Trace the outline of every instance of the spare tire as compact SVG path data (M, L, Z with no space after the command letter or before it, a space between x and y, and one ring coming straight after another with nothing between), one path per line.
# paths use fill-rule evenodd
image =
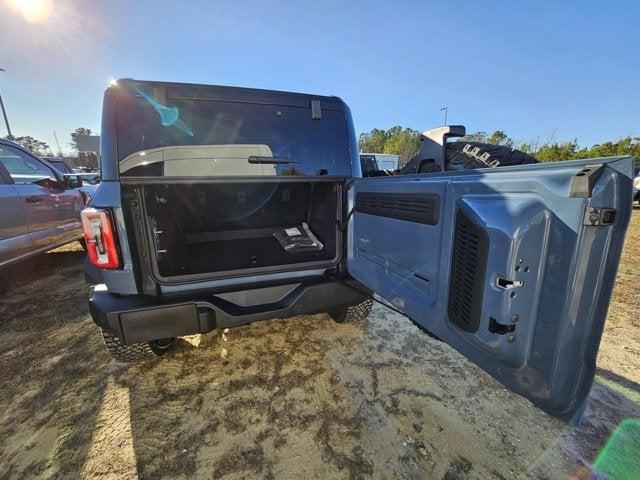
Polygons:
M534 157L524 152L507 146L476 142L458 141L448 143L446 148L447 166L447 170L455 170L485 168L492 168L504 166L539 163Z
M440 166L432 159L424 160L420 160L416 157L414 157L402 167L396 171L395 175L410 175L418 173L434 173L440 171Z

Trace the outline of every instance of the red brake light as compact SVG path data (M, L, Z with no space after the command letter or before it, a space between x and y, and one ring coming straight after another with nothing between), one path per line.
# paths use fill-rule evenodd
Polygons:
M116 233L112 223L111 216L108 211L92 208L85 208L81 213L82 222L87 249L87 255L89 260L94 266L105 269L116 269L120 267L120 262L117 245Z

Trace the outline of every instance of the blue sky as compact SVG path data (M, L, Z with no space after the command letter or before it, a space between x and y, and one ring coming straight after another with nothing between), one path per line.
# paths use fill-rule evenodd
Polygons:
M400 125L424 130L442 123L441 106L449 106L449 123L463 123L469 131L502 129L519 141L577 138L582 146L627 135L640 135L640 2L547 1L403 1L386 2L366 1L246 1L94 1L46 0L54 5L49 18L41 24L29 23L7 3L15 0L0 0L0 68L0 90L7 108L14 135L32 135L54 146L53 129L67 151L70 132L80 125L99 130L102 93L110 78L126 77L269 88L340 96L350 105L358 132ZM0 135L6 134L0 122Z

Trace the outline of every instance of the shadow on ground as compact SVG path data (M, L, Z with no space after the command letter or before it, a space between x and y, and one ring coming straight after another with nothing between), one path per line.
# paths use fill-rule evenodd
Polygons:
M12 271L9 288L0 305L0 372L0 478L67 478L90 477L135 478L370 478L589 478L589 465L616 426L624 419L640 417L638 377L621 373L622 367L638 372L638 356L609 355L626 338L625 348L639 348L628 327L630 316L623 306L638 304L636 293L617 293L608 323L613 330L603 338L604 363L600 363L583 423L574 429L547 416L523 399L503 389L495 380L445 345L423 334L405 318L377 307L366 323L337 325L324 314L263 322L229 331L180 338L175 352L159 361L129 367L111 362L104 351L99 333L85 309L90 289L83 282L80 247L67 247ZM627 263L618 284L637 283L637 264Z
M2 478L47 477L71 478L83 467L90 446L96 414L108 376L109 363L90 324L86 306L88 290L79 267L85 254L77 243L22 263L2 273L8 290L0 300L0 369L2 373L0 383L0 461Z
M324 315L261 323L223 333L191 337L181 343L176 354L161 361L130 369L120 380L129 389L132 441L140 478L175 477L180 475L217 478L227 476L278 478L390 478L555 478L583 472L613 430L625 418L640 416L639 404L599 382L594 387L584 421L579 428L571 428L536 409L530 403L504 390L497 382L444 345L428 337L403 318L379 309L362 325L335 325Z

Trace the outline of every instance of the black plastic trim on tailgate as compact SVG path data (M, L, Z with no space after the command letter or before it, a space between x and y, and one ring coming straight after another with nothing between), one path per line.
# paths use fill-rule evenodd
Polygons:
M489 248L489 237L483 228L473 222L463 211L459 210L456 215L456 219L450 278L448 305L449 320L464 331L472 333L478 330L481 319L487 259Z
M362 192L356 194L356 200L355 211L368 214L430 225L435 225L439 222L440 204L440 195L433 193L384 193Z

